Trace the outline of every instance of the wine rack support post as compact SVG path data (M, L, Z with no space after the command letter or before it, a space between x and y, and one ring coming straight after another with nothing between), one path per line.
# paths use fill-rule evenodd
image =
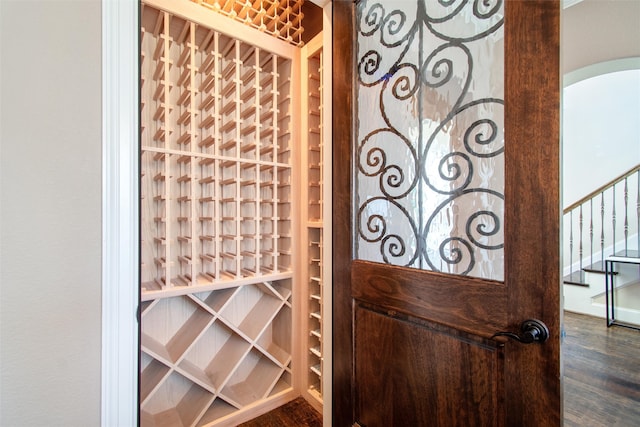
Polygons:
M323 25L322 40L323 52L321 65L322 69L321 75L323 88L321 101L322 113L321 137L324 142L324 149L322 161L324 168L322 198L323 202L324 234L325 238L322 257L323 261L322 270L323 277L327 278L323 289L322 302L322 315L325 320L324 324L323 359L323 368L325 373L322 386L323 394L323 414L324 426L330 426L332 418L332 374L333 370L332 363L332 314L333 284L331 280L332 274L332 244L331 240L332 232L332 183L331 176L333 155L331 138L332 132L332 72L332 33L331 29L332 13L332 3L328 2L323 9Z

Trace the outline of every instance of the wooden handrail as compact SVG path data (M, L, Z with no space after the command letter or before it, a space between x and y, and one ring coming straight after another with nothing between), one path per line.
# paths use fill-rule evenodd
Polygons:
M603 185L569 206L563 210L563 214L567 213L604 191L618 183L639 170L640 170L640 163L618 177Z

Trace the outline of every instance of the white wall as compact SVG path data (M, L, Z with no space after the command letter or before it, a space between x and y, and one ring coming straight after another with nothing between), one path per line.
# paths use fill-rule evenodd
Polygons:
M100 424L101 208L101 90L100 0L57 1L22 1L0 0L0 7L0 299L0 425L9 427L52 426L96 426Z
M563 206L566 207L640 163L640 69L605 74L577 82L564 89L563 106Z
M629 169L640 161L640 78L638 71L620 71L640 68L640 30L637 25L640 14L640 0L581 0L562 11L561 34L562 71L566 88L563 94L563 207L567 206ZM595 281L590 288L564 285L564 302L567 309L594 315L605 316L603 305L594 305L593 298L604 291L603 276L587 275ZM568 252L570 227L566 218L564 221L563 255L565 267L572 261L578 270L578 255L579 215L575 215L573 229L575 242L573 255ZM590 260L588 230L590 219L585 217L583 231L585 262ZM596 235L600 234L599 207L595 208L594 228ZM600 259L600 244L598 236L594 245L595 261ZM607 240L605 254L609 255L612 242ZM602 76L591 80L584 79L598 75ZM591 215L587 204L585 215ZM616 241L624 233L617 232ZM623 197L617 197L618 205ZM605 216L610 221L611 213ZM622 220L617 224L622 228Z
M636 25L640 12L640 0L580 0L562 11L561 35L561 54L564 83L562 120L563 168L563 207L567 207L603 184L620 175L640 162L640 63L640 31ZM573 254L569 254L569 227L565 224L564 252L565 266L571 260L577 262L577 244ZM574 225L574 235L577 229Z
M565 74L593 64L623 58L640 56L640 30L637 25L640 15L640 0L583 0L563 10L561 17L561 39L562 72Z
M640 14L640 0L582 0L562 10L561 33L562 70L567 87L563 94L563 206L567 206L638 163L640 156L640 78L637 72L620 72L600 77L595 80L582 80L598 74L640 67L640 30L637 25Z

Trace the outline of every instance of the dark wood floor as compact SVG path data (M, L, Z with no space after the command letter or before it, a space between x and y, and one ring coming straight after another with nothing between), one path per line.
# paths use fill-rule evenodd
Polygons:
M308 403L301 397L299 397L291 402L255 419L241 425L238 427L322 427L322 416Z
M605 320L571 313L565 313L565 329L566 335L562 350L564 374L564 414L566 427L633 426L640 426L640 331L617 326L607 328Z
M605 320L572 313L565 313L565 329L566 335L562 348L564 375L564 401L565 427L633 427L640 426L640 331L617 326L606 328ZM322 417L301 397L284 406L240 426L243 427L322 427Z

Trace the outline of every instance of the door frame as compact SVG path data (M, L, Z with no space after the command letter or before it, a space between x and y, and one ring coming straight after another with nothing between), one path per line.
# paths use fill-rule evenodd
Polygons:
M139 36L138 28L139 4L137 0L102 0L102 284L101 426L105 427L114 426L135 426L138 422L138 353L139 333L137 315L139 300L139 208L138 167L139 101L138 89L139 75L138 65L139 51L137 40Z
M513 381L506 384L505 394L513 401L519 401L507 413L507 426L526 418L534 424L538 420L556 420L561 424L562 410L562 386L548 385L539 373L545 371L561 378L560 345L561 306L560 247L561 201L559 196L560 126L559 116L561 87L559 31L560 3L540 0L528 2L505 1L505 19L511 22L505 29L505 53L518 47L519 55L505 55L505 138L512 142L505 148L505 199L515 201L505 213L505 283L527 283L508 292L506 306L510 307L505 328L516 331L521 322L531 316L530 306L519 301L532 301L552 332L550 340L542 347L531 349L514 347L504 375ZM334 65L333 92L333 148L334 164L332 181L334 186L333 253L333 320L335 325L333 339L333 425L351 425L354 418L353 361L353 306L351 274L353 254L353 220L351 216L353 182L351 141L353 137L354 120L351 116L353 96L351 83L338 77L351 74L355 64L352 52L355 24L354 2L336 1L334 5L333 42ZM546 402L558 402L560 407L548 414L537 414L527 407L528 395L519 384L526 384L531 389L547 389ZM527 273L536 269L545 264L543 283L528 283ZM526 270L509 271L515 256L530 260ZM519 229L518 224L534 224L538 228L528 227L526 235L508 236L507 231ZM550 347L559 357L549 362L544 354ZM526 141L543 141L553 140L558 144L527 144ZM523 164L530 157L528 168L517 169L508 165ZM523 80L517 70L531 70ZM556 44L549 50L545 36ZM547 251L554 239L558 243L551 252ZM539 81L544 88L550 88L548 93L538 88ZM537 209L528 208L534 202L538 202ZM521 117L529 117L528 123L522 123ZM348 18L336 21L338 14ZM523 186L516 189L513 183L519 183ZM547 169L554 173L544 174ZM528 126L532 122L538 126Z
M138 46L130 41L138 39L138 2L134 0L102 0L102 198L102 298L101 425L105 427L113 425L137 425L138 363L137 349L139 337L136 313L138 304L138 187L130 184L137 182L138 170L137 148L138 144ZM334 27L334 52L348 52L351 28ZM351 246L350 240L343 238L351 228L350 221L333 222L334 246ZM334 168L334 185L350 185L350 170ZM345 136L339 132L345 121L351 121L350 117L334 117L333 138ZM343 310L346 301L340 289L336 287L334 298L335 309ZM350 331L341 327L333 330L338 342L350 341ZM334 80L333 93L351 100L351 92ZM339 276L350 264L350 260L334 260L334 275ZM350 374L350 367L334 365L334 380ZM336 1L334 7L349 7L351 2ZM334 198L335 208L351 202ZM336 399L333 403L339 408L350 403ZM346 154L349 159L349 154L334 149L334 159Z

